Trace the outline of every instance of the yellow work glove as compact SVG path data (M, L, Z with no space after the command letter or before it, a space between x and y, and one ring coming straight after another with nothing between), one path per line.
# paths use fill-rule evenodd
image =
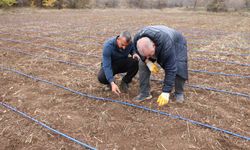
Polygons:
M157 73L159 72L159 69L156 64L151 61L147 60L146 63L147 66L151 72L156 74Z
M159 96L157 101L158 105L158 106L162 106L166 105L169 101L169 93L167 93L163 92L163 94L162 92L160 96Z

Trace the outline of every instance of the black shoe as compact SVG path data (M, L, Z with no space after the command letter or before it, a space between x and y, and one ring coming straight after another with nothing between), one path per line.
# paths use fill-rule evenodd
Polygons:
M175 95L175 99L177 103L183 103L185 101L184 96L184 94L175 94L174 97Z
M124 93L127 93L129 88L129 87L128 83L126 83L123 81L121 81L120 88Z
M143 101L152 99L152 95L151 94L147 95L140 94L134 98L133 101L137 103L143 102Z

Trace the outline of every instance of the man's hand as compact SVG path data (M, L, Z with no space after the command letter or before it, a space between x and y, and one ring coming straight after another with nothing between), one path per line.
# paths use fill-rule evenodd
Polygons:
M119 87L113 82L111 82L111 86L112 92L113 92L119 96L120 96L120 92L121 94Z
M133 54L132 58L139 61L140 60L140 56L136 53L134 54Z
M161 95L159 97L157 101L158 105L158 106L162 106L166 105L169 101L169 93L166 93L165 92L161 93Z
M156 73L155 74L159 72L159 69L156 64L151 61L147 60L146 59L146 64L149 69L152 73Z

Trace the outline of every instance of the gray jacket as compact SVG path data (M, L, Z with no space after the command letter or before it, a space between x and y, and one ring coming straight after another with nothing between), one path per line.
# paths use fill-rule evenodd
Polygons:
M155 51L156 60L161 67L165 70L165 76L164 83L163 92L169 92L172 90L175 80L176 75L180 76L181 77L186 80L188 79L188 66L187 62L188 58L187 53L187 43L185 39L180 32L165 26L157 25L159 26L149 26L142 29L135 35L134 40L135 48L137 48L136 45L138 40L143 37L147 37L151 39L154 43L156 46L156 53ZM144 60L143 56L142 58L141 56L142 60ZM137 52L139 55L138 51Z

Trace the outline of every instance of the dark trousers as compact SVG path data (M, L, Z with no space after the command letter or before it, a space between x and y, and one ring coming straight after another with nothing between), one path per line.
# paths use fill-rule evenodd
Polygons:
M147 96L150 95L150 77L151 73L150 71L144 62L140 61L139 64L139 74L140 90L140 94L147 95ZM184 85L186 80L177 75L176 74L175 83L175 94L183 94L184 90Z
M137 74L138 70L138 61L134 59L129 57L130 58L124 59L123 59L113 62L112 65L113 76L120 73L127 73L123 78L122 80L126 83L130 83L131 82L133 77ZM109 84L109 83L106 78L103 68L101 68L98 75L98 79L100 83L105 84Z
M181 77L177 75L176 74L175 83L175 94L183 94L184 92L184 88L185 82L186 80Z

